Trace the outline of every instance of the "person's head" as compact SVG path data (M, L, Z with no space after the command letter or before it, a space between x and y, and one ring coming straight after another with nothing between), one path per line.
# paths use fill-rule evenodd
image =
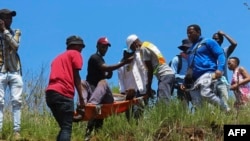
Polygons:
M105 56L105 55L107 51L109 46L110 47L111 46L110 42L109 42L107 37L102 37L98 39L96 47L97 47L97 53L98 51L100 55Z
M196 24L191 24L193 25L189 25L187 28L187 35L189 40L193 43L197 42L199 38L201 35L201 30L200 26Z
M12 17L16 16L16 11L12 11L8 9L0 9L0 19L4 21L5 25L6 28L9 29L10 29L12 22Z
M137 49L141 47L141 42L138 37L137 35L133 34L132 34L128 36L126 40L126 42L128 50L131 50L133 52L137 50Z
M83 39L79 36L73 35L71 36L69 36L66 40L67 50L72 50L70 49L76 50L80 52L82 51L82 50L85 46Z
M220 46L222 44L224 39L223 37L224 36L218 33L214 33L212 37L216 42L217 40L217 42Z
M188 49L192 46L192 42L188 39L183 39L182 42L183 43L179 46L177 47L184 52L185 53L186 53Z
M228 64L228 68L229 70L233 70L239 66L240 62L239 58L237 57L229 57L227 64Z

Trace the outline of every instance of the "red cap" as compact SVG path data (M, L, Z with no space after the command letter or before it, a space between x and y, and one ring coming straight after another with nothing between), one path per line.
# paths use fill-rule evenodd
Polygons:
M108 40L107 37L102 37L98 39L97 44L101 44L111 46L111 45Z

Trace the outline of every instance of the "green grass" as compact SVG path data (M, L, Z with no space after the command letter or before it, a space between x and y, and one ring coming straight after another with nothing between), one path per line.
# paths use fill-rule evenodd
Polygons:
M208 141L223 141L223 124L250 124L250 106L246 107L238 112L234 110L229 114L222 112L216 107L209 105L205 105L200 109L193 113L184 108L180 102L174 98L168 105L159 102L154 108L145 108L143 117L137 121L133 118L128 122L124 113L106 118L102 129L97 133L93 133L92 141L183 141L190 140L190 138L199 138ZM21 130L22 139L19 141L55 141L59 130L59 128L54 118L46 105L44 98L44 90L47 81L46 66L42 66L41 71L38 75L32 75L32 73L28 72L22 77L28 80L24 80L23 102ZM11 114L11 106L7 98L4 116L3 130L0 134L1 140L4 140L13 141L13 124ZM72 141L82 141L84 137L87 121L76 123L73 124ZM118 87L111 84L113 92L118 93ZM231 97L229 101L231 108L233 104L233 97ZM212 130L211 125L212 123L216 124L212 127L217 127Z
M155 107L150 109L146 108L143 117L137 121L133 118L128 122L124 113L117 115L115 115L105 119L103 127L99 132L94 134L92 140L101 141L141 141L164 140L179 141L188 140L190 136L186 128L193 130L202 130L203 132L204 139L213 141L216 137L220 140L223 140L222 135L217 133L213 133L211 127L212 122L218 124L218 132L223 132L223 124L250 124L250 111L249 106L238 113L234 110L229 114L222 112L217 108L210 105L206 105L200 109L193 113L183 108L178 100L174 99L168 106L162 103L158 103ZM22 128L21 133L23 141L54 141L59 130L58 126L50 112L45 110L43 113L29 111L28 108L23 108L22 115ZM7 110L4 116L4 125L2 133L2 140L12 140L12 122L10 114ZM73 126L72 141L78 141L83 140L87 121L82 121L84 122L74 123Z

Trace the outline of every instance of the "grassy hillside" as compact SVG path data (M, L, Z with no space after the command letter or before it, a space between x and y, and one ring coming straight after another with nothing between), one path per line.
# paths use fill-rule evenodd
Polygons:
M96 141L157 141L180 141L194 139L206 140L210 141L219 140L223 140L223 124L250 124L250 108L245 108L238 112L234 111L231 113L225 113L210 105L207 105L193 113L183 108L177 100L173 100L167 107L164 103L160 103L153 108L150 109L146 108L143 117L136 122L135 118L128 122L124 114L109 117L105 120L103 128L99 132L94 134L91 140ZM27 108L23 109L22 122L22 140L29 141L51 141L55 140L59 128L52 115L48 111L40 112L32 112ZM9 112L6 111L5 117L4 128L1 134L3 140L12 140L12 121ZM73 128L72 141L78 141L83 140L84 134L85 134L86 122L73 123Z
M160 102L155 107L151 108L146 107L143 116L138 121L132 118L128 123L124 113L106 118L102 129L97 133L93 133L91 140L94 141L183 141L190 140L223 141L223 124L250 124L250 108L249 106L239 111L233 109L231 113L225 113L220 111L219 108L212 106L208 104L194 112L192 112L183 107L181 103L174 97L170 104L166 105ZM23 95L23 101L21 133L22 137L21 141L55 141L59 129L57 124L47 107L47 106L44 100L44 90L46 86L46 82L47 74L44 73L43 68L40 74L34 76L30 73L26 73L29 77L24 76L24 83L25 85ZM7 100L5 109L3 130L0 134L1 140L12 140L12 123L10 102ZM73 124L72 141L81 141L84 137L86 125L87 122L79 122ZM232 96L229 101L232 108L234 98ZM117 92L118 90L117 86L114 86L112 91Z

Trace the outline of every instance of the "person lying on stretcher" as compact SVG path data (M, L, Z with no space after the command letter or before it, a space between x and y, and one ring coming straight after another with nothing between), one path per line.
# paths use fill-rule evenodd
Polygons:
M110 89L106 80L102 80L100 81L95 89L88 84L87 81L82 80L81 82L84 89L83 96L85 100L85 103L90 104L98 105L99 104L110 104L114 102L116 98L116 96L118 101L122 100L132 100L135 96L135 90L131 89L126 91L126 95L114 94L113 95ZM83 119L85 112L85 110L79 107L77 107L76 112L77 113L74 117L74 120L75 122L80 121ZM114 98L115 96L115 99Z

